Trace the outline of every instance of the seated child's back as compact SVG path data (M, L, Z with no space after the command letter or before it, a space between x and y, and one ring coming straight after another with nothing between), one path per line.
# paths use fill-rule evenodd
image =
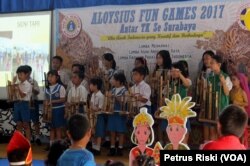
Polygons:
M60 166L92 166L96 165L94 159L93 154L86 149L86 146L91 136L91 132L90 125L87 119L83 115L77 114L71 117L68 122L68 129L67 133L70 138L72 142L72 146L62 154L62 155L59 159L57 165Z
M239 138L243 135L245 128L247 124L247 116L246 112L239 107L235 105L228 105L230 106L226 107L219 117L218 130L220 132L221 136L218 140L212 141L204 145L203 150L246 150L246 147L242 144L240 142Z

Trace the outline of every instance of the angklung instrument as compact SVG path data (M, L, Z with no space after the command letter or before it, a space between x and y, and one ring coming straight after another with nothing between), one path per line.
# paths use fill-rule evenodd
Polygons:
M86 103L82 101L81 102L79 96L75 96L77 97L71 97L71 101L66 103L65 106L65 116L63 116L67 119L71 117L71 116L76 114L80 112L79 111L80 109L84 110L84 105L85 107Z
M210 78L210 81L204 77L200 78L197 82L199 83L197 87L196 91L199 95L196 99L200 106L199 120L200 122L216 124L218 119L218 117L220 110L220 100L219 96L221 96L222 90L222 88L220 84L219 91L216 91L216 88L212 86L215 85L215 77L213 74L212 79L212 81Z
M132 93L135 92L135 88L133 92L132 91L132 89L130 88L128 88L128 93L125 94L125 96L127 107L127 113L125 114L130 115L128 116L132 118L139 113L139 105L138 94L134 93Z
M104 114L102 113L107 114L113 114L114 112L114 106L115 100L115 96L110 93L112 92L106 91L105 94L104 98L103 109L100 110L95 113L98 114Z
M19 84L18 86L17 82L16 84L13 77L13 81L9 81L8 79L8 75L6 74L5 78L6 80L6 85L7 95L8 99L7 102L14 102L20 100L20 97L21 99L18 89ZM17 77L16 75L15 77Z
M157 119L163 119L159 116L160 112L159 108L163 106L164 101L164 98L169 98L170 96L169 76L168 72L170 71L166 69L160 69L156 71L155 72L149 79L150 84L152 91L152 96L155 101L156 101L157 111L155 111L154 116Z
M43 106L43 122L47 123L51 123L52 119L52 103L51 94L49 94L49 99L44 101ZM45 88L43 89L49 88L48 82L47 75L48 74L44 73L44 78L43 83L44 81L44 86Z

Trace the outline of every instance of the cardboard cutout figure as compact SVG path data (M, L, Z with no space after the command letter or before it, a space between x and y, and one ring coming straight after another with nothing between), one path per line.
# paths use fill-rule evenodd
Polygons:
M155 163L157 166L160 165L160 150L162 150L163 149L161 143L158 141L155 145L153 151L153 155L152 155L155 161Z
M130 150L129 159L129 165L131 166L135 165L136 159L138 156L143 155L152 156L153 152L153 149L148 147L149 146L153 143L154 139L154 133L152 127L154 123L154 121L151 115L147 113L147 109L145 108L141 108L140 111L140 113L136 115L133 121L133 125L134 129L132 135L131 134L131 139L132 143L138 145Z
M170 143L165 146L163 150L189 150L189 149L188 145L182 143L183 140L187 131L186 125L187 119L187 118L194 117L196 116L196 112L192 111L191 108L194 107L195 103L191 101L192 97L186 97L182 100L179 94L176 94L172 96L171 100L170 100L166 98L165 100L166 106L163 106L159 109L161 110L160 117L165 118L168 120L168 125L166 129L167 134L170 141Z

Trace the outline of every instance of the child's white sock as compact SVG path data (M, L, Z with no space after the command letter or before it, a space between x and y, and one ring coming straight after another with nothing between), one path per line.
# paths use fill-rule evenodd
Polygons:
M92 148L98 151L100 151L100 145L93 145Z

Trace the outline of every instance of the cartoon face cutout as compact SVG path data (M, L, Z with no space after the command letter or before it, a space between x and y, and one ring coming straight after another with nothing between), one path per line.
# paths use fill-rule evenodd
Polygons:
M148 113L146 108L141 108L140 111L135 117L133 121L133 125L134 129L132 134L131 136L131 140L136 146L130 150L129 159L129 165L136 165L133 163L137 163L137 158L142 154L147 156L150 157L153 155L153 149L147 146L153 145L152 144L154 140L154 133L152 127L154 123L153 117ZM159 154L157 154L155 155L159 157Z
M140 113L136 115L134 119L133 124L134 129L132 134L131 136L131 140L134 144L138 145L142 145L147 146L152 144L154 140L154 133L152 129L152 127L154 123L154 121L152 117L148 112L147 114L147 109L145 108L141 108L140 111Z
M146 145L148 141L151 134L150 127L147 125L140 125L136 127L135 130L135 135L138 145Z
M168 135L168 137L171 143L176 144L180 143L184 139L185 133L186 135L187 130L186 128L179 124L171 124L167 126L166 131Z
M171 143L175 148L179 146L179 144L184 145L182 142L187 132L186 124L188 118L197 116L196 115L196 113L190 109L196 104L193 102L191 102L192 98L190 97L186 97L182 99L181 98L179 94L176 94L172 96L171 100L167 99L168 98L165 99L166 105L167 106L163 106L159 109L161 110L160 117L166 118L168 121L168 125L166 129L167 134L169 139Z

